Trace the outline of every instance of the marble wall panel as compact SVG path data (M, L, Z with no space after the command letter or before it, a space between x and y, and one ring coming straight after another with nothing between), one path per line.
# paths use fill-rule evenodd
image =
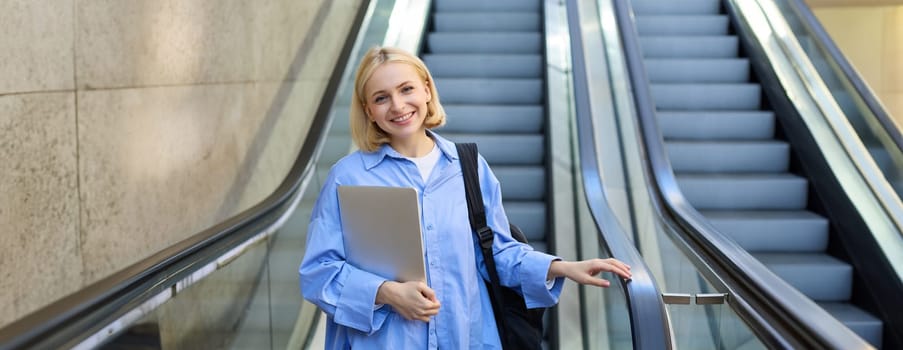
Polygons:
M91 88L129 87L207 83L262 81L278 81L283 79L299 42L303 40L318 10L329 1L298 1L204 0L146 0L130 1L108 0L81 0L77 10L77 82L80 87Z
M0 91L0 95L11 93L64 90L74 88L73 62L73 0L66 1L50 0L0 0L0 41Z
M79 92L79 140L81 192L81 227L84 265L88 281L93 281L204 229L215 223L219 218L217 212L223 202L226 189L233 185L260 124L262 113L248 112L262 109L257 84L238 84L92 91Z
M0 96L0 189L0 245L3 249L0 259L0 326L20 317L79 288L82 280L78 234L77 159L75 140L74 92Z
M891 94L899 94L903 93L903 65L899 64L903 61L903 6L896 6L888 9L887 20L884 30L886 34L885 42L884 65L888 71L887 73L888 77L885 81L884 90L886 90ZM898 117L903 121L903 116Z

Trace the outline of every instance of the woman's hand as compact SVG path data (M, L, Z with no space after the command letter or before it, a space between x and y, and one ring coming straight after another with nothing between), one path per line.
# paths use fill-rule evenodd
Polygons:
M408 320L419 320L425 322L429 322L431 316L438 314L440 304L435 295L435 292L423 282L407 282L403 283L391 281L386 281L379 287L376 298L376 304L387 304L392 306L394 310Z
M565 277L581 284L592 285L602 287L606 287L610 286L610 281L596 277L595 276L602 272L612 272L624 279L630 279L631 275L629 266L613 258L601 259L596 258L587 260L573 262L567 261L553 261L550 266L547 279L551 279L559 277Z

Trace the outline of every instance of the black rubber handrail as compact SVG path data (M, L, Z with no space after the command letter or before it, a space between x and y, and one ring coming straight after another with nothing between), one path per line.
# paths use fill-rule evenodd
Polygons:
M813 302L775 275L735 242L719 232L697 211L689 203L679 188L674 173L664 149L663 137L658 127L656 113L649 85L632 10L629 0L614 0L616 15L634 98L634 103L641 130L640 134L647 161L646 165L653 182L653 200L678 226L676 241L685 243L687 247L682 247L691 259L710 280L715 279L723 283L721 287L729 293L729 305L746 323L766 346L773 348L820 348L853 349L870 348L868 344L830 316ZM827 315L814 320L812 316L821 314Z
M830 36L803 0L787 0L798 19L799 18L807 33L815 38L817 43L838 67L867 107L880 123L889 137L900 151L903 152L903 136L898 126L889 115L868 86L846 58Z
M628 281L619 281L626 298L634 349L651 349L656 350L673 348L670 326L660 291L647 265L624 231L608 203L598 165L598 156L596 152L589 88L579 15L576 0L569 0L567 6L572 55L572 69L575 98L575 111L577 122L580 164L586 201L601 238L600 241L609 254L631 266L632 279Z
M0 349L39 348L59 348L105 326L103 321L110 322L160 292L171 287L191 273L271 226L287 210L302 184L313 171L322 141L330 123L330 113L346 65L351 55L355 39L368 9L370 0L365 0L360 6L314 116L307 136L295 161L287 175L278 187L260 203L226 220L156 253L138 262L53 303L0 329ZM290 80L296 77L303 63L296 59L285 77ZM91 320L84 319L91 314L100 315Z

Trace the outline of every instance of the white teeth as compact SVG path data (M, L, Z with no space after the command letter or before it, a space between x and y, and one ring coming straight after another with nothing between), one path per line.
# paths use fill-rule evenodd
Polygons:
M406 114L407 115L391 120L394 122L402 122L407 120L411 118L412 117L414 112L410 112L412 113Z

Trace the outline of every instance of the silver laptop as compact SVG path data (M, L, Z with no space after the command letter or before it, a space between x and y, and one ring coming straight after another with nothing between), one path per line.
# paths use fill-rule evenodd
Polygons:
M402 282L413 281L426 281L421 230L420 208L417 191L413 188L368 186L338 186L338 192L346 256L346 261L356 267L376 274L388 279Z

